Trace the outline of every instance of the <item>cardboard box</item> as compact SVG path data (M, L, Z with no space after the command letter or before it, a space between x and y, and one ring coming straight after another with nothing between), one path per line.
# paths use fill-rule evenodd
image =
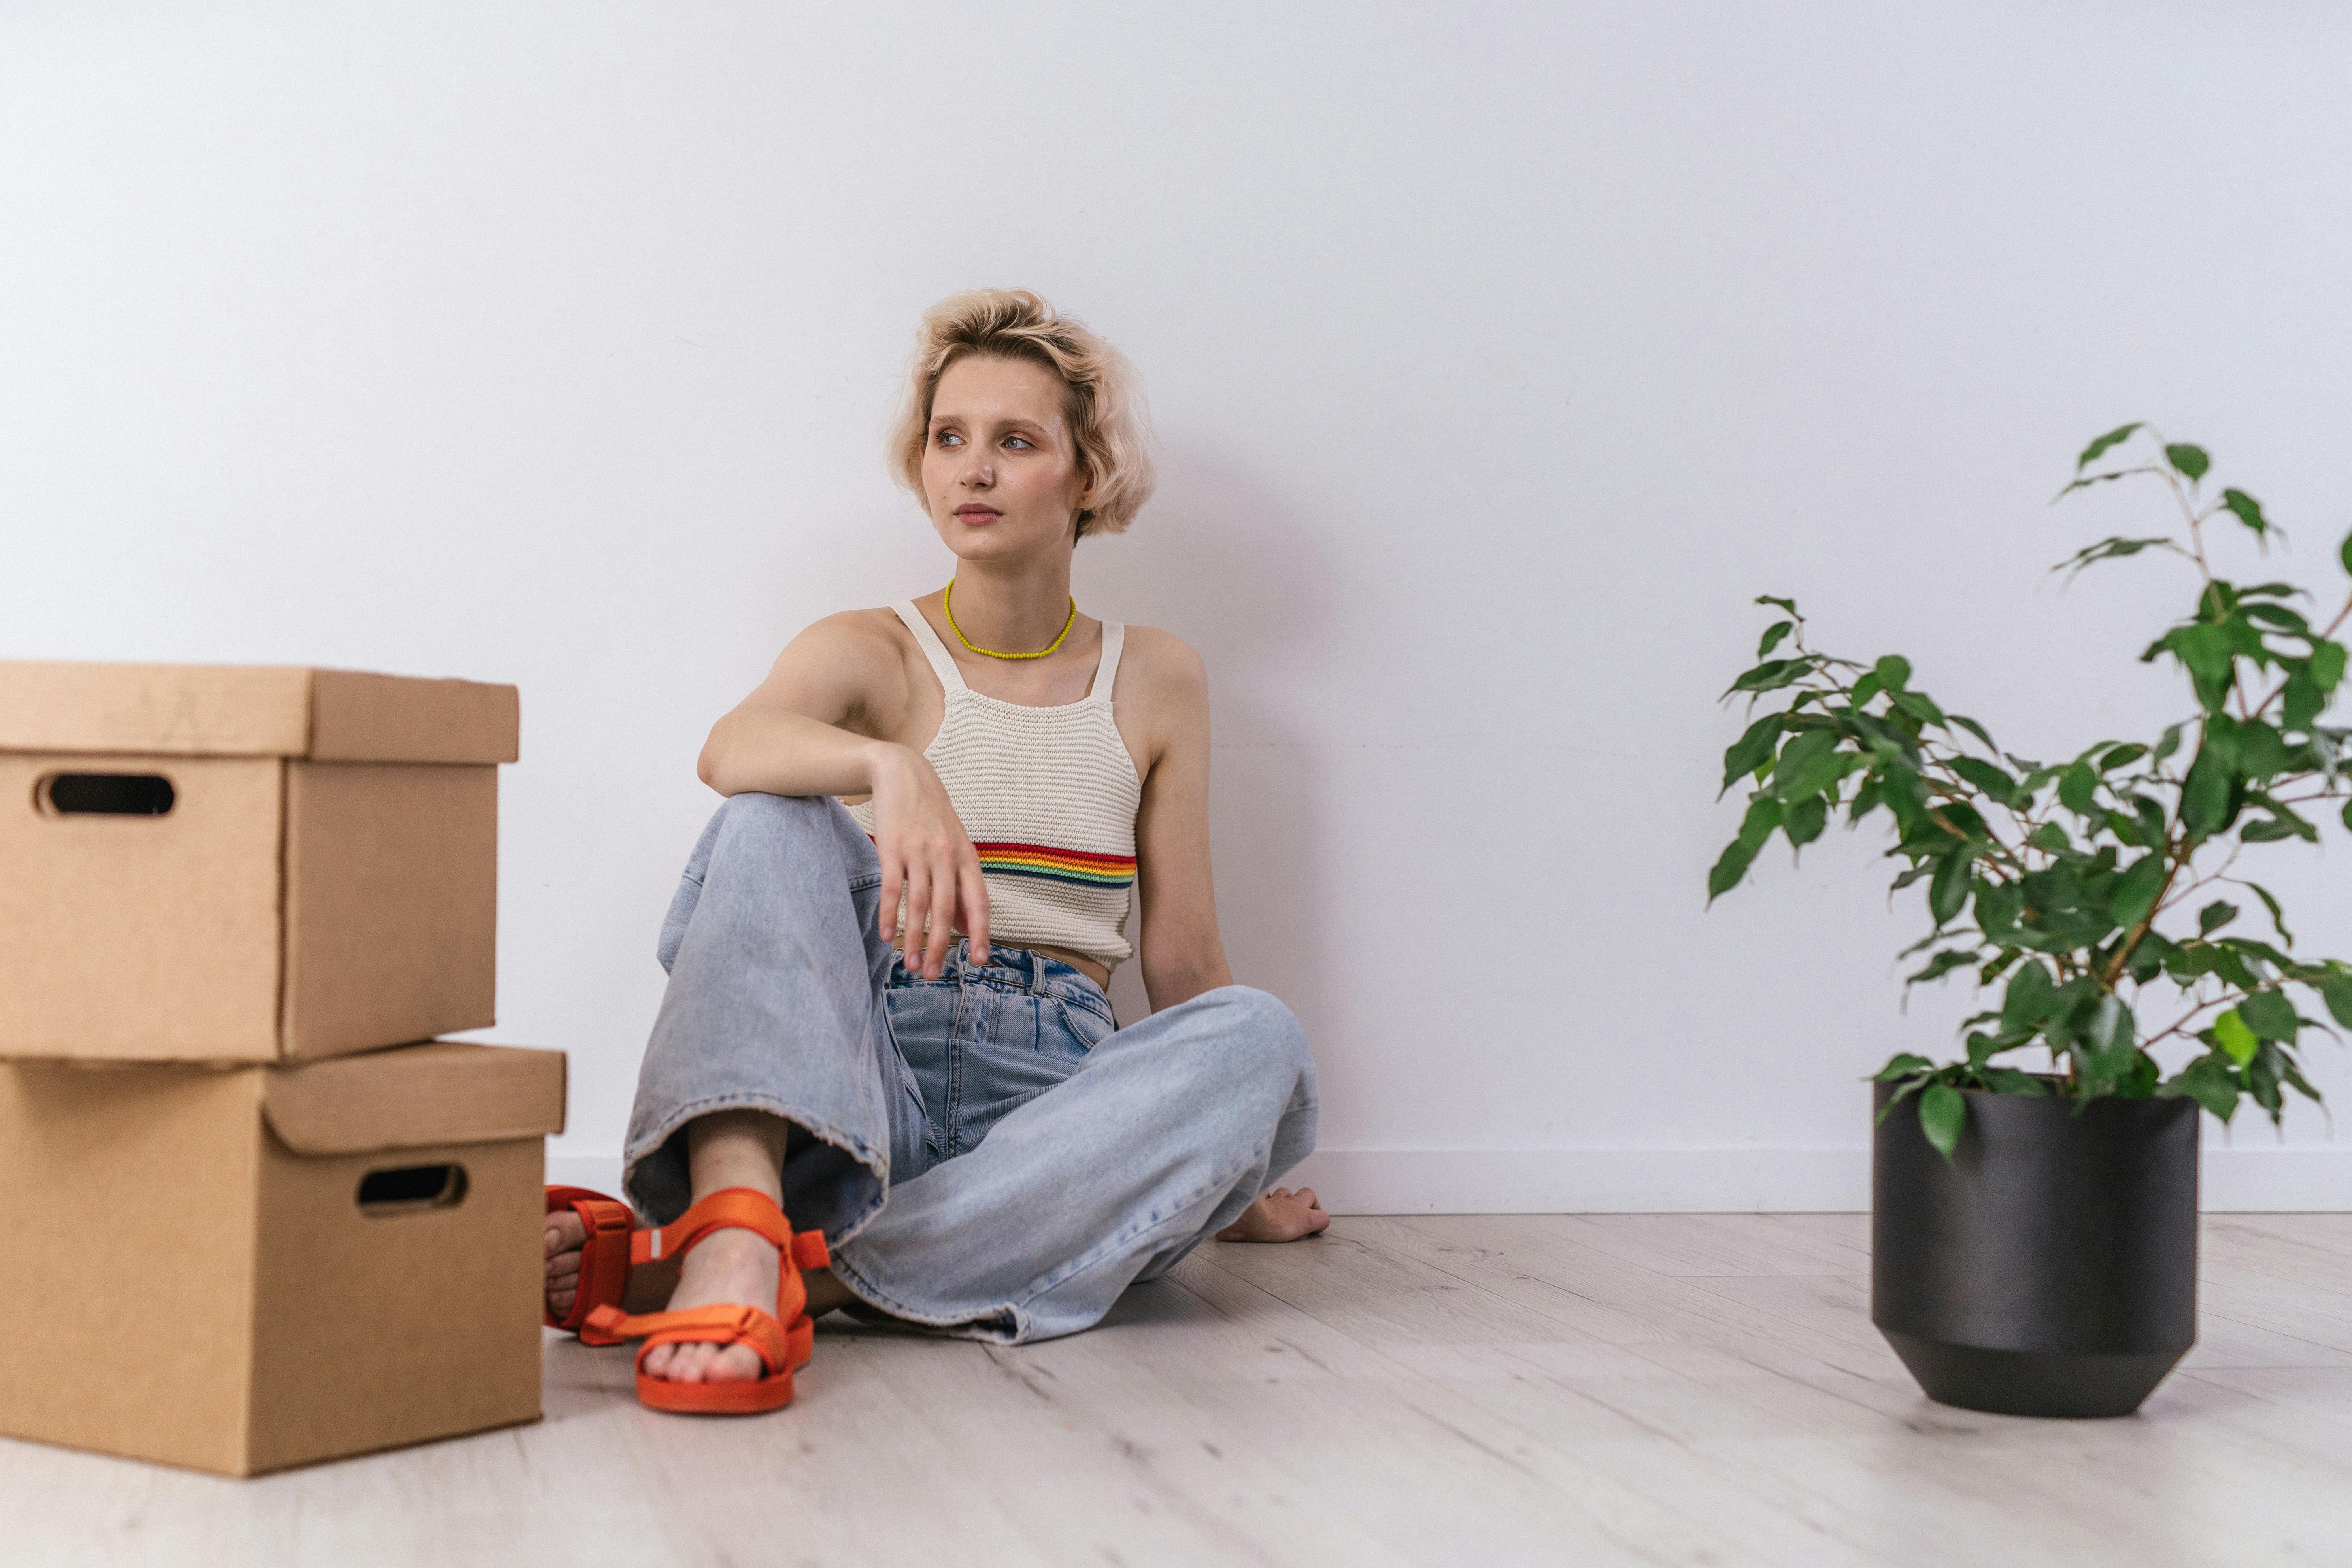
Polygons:
M237 1476L535 1419L540 1412L543 1137L562 1126L565 1059L561 1052L434 1043L301 1066L236 1068L0 1061L0 1212L7 1215L11 1284L0 1296L0 1433Z
M495 1021L497 763L517 757L518 700L514 687L299 668L0 663L0 1057L260 1061L333 1056L486 1026Z

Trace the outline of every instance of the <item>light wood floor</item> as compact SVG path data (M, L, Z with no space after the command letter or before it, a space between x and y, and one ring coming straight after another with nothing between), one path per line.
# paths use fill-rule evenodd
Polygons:
M793 1409L751 1421L690 1421L641 1412L629 1394L628 1355L549 1338L547 1419L540 1426L237 1483L0 1440L0 1563L103 1563L734 1564L2059 1564L2352 1563L2352 1215L2212 1216L2206 1223L2200 1344L2137 1417L2088 1424L1973 1415L1925 1402L1867 1321L1866 1220L1860 1215L1345 1218L1322 1240L1281 1248L1211 1245L1088 1334L1016 1351L841 1328L824 1331Z

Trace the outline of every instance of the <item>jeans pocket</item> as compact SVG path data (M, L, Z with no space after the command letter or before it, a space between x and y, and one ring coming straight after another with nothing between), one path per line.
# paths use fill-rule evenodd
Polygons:
M1089 1005L1057 996L1051 998L1061 1025L1061 1031L1079 1053L1089 1053L1115 1031L1115 1024L1106 1012L1098 1012Z

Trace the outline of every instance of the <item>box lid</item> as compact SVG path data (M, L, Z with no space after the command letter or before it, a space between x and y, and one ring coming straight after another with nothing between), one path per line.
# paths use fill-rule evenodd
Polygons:
M497 1142L560 1132L565 1121L566 1056L561 1051L437 1041L261 1071L263 1114L279 1140L299 1154L346 1154L392 1149Z
M520 698L514 686L292 667L178 666L0 661L0 752L122 752L152 755L270 755L357 763L493 763L517 760Z

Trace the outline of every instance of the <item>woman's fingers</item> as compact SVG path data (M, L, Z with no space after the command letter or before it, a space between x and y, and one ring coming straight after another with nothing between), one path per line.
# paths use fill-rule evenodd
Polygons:
M929 868L918 859L908 863L906 872L906 907L900 944L903 950L903 963L909 971L934 979L925 949L926 921L931 915L931 892Z
M935 979L943 969L946 956L954 934L958 883L951 857L941 852L929 870L932 893L930 924L924 948L925 974Z
M967 854L958 880L961 890L962 922L968 934L974 961L982 964L988 961L989 937L988 894L976 854Z
M878 936L887 943L895 943L901 896L905 879L905 866L894 847L884 847L879 858L882 875Z

